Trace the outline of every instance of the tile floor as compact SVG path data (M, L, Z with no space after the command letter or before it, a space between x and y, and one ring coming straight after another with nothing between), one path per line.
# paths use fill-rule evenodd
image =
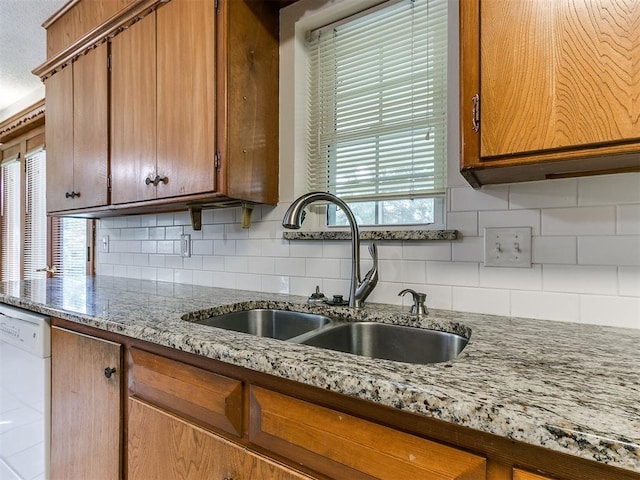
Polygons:
M45 480L45 445L44 440L46 433L44 410L45 410L44 391L48 386L44 378L46 374L43 361L5 343L0 342L0 480Z

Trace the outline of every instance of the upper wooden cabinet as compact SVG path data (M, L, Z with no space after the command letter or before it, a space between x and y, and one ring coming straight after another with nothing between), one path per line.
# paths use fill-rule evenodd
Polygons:
M103 206L108 204L108 154L107 107L108 87L107 64L107 45L103 44L87 53L46 81L46 103L47 189L47 209L50 212Z
M103 202L50 204L49 212L102 216L113 214L169 210L218 204L261 203L276 204L278 199L278 112L279 12L277 3L248 0L120 0L121 9L78 41L66 47L33 72L47 80L47 102L53 103L55 115L67 119L46 127L52 129L48 146L54 153L52 162L69 150L68 109L72 104L74 121L74 158L81 154L88 165L108 151L110 161L98 170L109 189ZM82 90L76 79L79 63L102 48L110 50L109 89L103 94L110 99L103 119L90 121L88 114L102 112L102 88L97 99ZM68 179L70 169L60 171L60 181L51 180L51 189L62 190L57 185ZM77 6L51 24L51 29L74 11ZM100 134L109 140L108 144L94 143ZM72 80L62 79L69 68L73 71ZM75 3L94 5L91 1L81 0ZM72 81L73 87L58 85ZM55 104L64 104L67 110L59 108Z
M618 0L594 1L558 0L554 2L494 0L466 0L460 4L461 74L461 172L473 186L617 171L640 170L640 103L637 98L640 87L640 39L637 26L640 22L640 11L636 0Z

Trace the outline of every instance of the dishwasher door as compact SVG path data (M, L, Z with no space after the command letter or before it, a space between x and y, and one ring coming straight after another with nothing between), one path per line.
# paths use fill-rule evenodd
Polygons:
M0 304L0 480L29 479L48 479L50 432L50 377L51 369L50 346L50 325L47 317Z

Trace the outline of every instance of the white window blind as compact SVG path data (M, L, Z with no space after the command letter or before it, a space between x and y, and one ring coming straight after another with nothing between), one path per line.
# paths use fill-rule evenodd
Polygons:
M21 164L17 158L12 161L4 162L1 167L2 193L2 202L0 227L2 232L1 259L2 281L20 280L21 274Z
M46 278L46 272L41 271L47 264L47 231L46 198L45 194L46 186L46 159L45 154L42 150L26 156L25 163L25 216L24 265L24 279Z
M61 217L52 219L52 261L56 271L54 276L86 275L88 258L87 247L88 243L87 239L88 221L81 218Z
M332 25L309 33L309 111L308 134L309 184L311 190L329 191L348 200L375 200L440 195L444 193L446 180L447 28L447 0L403 0L393 1Z

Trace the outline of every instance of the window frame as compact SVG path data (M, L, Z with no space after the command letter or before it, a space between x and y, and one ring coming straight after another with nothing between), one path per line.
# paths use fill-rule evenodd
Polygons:
M351 11L340 8L340 4L313 12L309 17L296 18L295 25L296 36L299 44L301 38L305 40L297 48L294 68L296 72L308 71L311 55L306 46L306 38L311 31L334 26L350 20L351 15L355 17L399 3L399 0L389 0L385 2L359 2L357 8ZM443 193L430 195L416 195L408 194L399 196L399 199L432 198L434 202L433 223L418 223L412 222L393 224L376 223L371 225L366 223L361 224L366 229L383 229L387 230L413 228L411 229L431 230L445 228L446 218L448 158L448 153L438 160L443 172L443 183L440 188ZM307 73L304 74L305 82L296 82L296 105L295 112L298 117L303 110L305 127L309 119L308 94L307 90L308 86ZM344 225L331 225L329 221L329 213L327 207L320 205L310 207L314 220L306 222L308 227L324 229L344 228ZM452 123L448 120L444 124L443 144L445 149L449 148L449 128ZM445 88L450 84L449 77L450 69L448 65L444 67L444 80ZM308 169L306 158L304 163L297 159L295 167L301 167L305 164L305 176ZM308 132L304 129L305 154L308 149L306 145ZM449 49L449 34L445 32L446 49ZM451 112L445 101L444 114L448 116ZM300 98L305 98L305 108L300 108ZM296 151L300 154L299 137L296 141ZM344 198L347 203L364 200ZM450 9L445 4L446 16L450 16ZM446 52L447 63L451 61L449 53ZM295 179L301 179L301 174L297 171ZM450 19L446 20L447 31L450 26ZM385 198L375 200L379 205Z

